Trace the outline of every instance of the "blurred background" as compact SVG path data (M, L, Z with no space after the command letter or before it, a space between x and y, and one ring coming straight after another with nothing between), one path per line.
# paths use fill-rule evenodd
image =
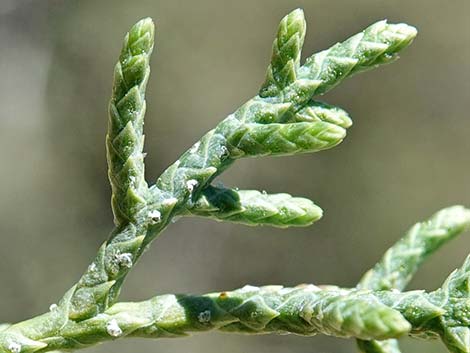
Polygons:
M146 140L148 180L154 180L161 172L206 131L258 91L269 60L271 45L279 20L296 6L304 8L308 23L304 57L340 41L382 18L418 26L419 37L397 63L349 79L322 99L349 111L354 121L346 140L337 148L313 155L240 161L221 178L226 185L306 196L317 202L326 211L323 220L310 228L283 230L216 223L197 219L183 219L169 228L151 248L129 278L123 293L124 300L141 300L160 293L177 292L202 293L251 285L274 284L293 285L304 282L354 286L358 279L409 226L452 204L470 205L470 127L467 107L470 96L470 2L466 0L443 1L339 0L280 1L226 0L179 1L173 0L100 1L82 0L0 0L0 279L0 322L14 322L42 312L78 279L113 226L106 169L104 139L113 68L125 33L136 20L151 15L157 22L156 50L152 59L152 73L147 95ZM319 337L273 336L251 337L211 333L178 340L129 340L91 348L89 352L206 352L269 353L305 352L332 353L355 352L354 341ZM409 288L435 289L470 251L470 233L451 243L424 265ZM442 345L404 339L407 352L446 352Z

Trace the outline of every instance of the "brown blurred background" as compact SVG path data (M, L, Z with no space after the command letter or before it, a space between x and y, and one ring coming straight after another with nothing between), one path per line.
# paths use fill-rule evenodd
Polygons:
M468 113L470 81L470 2L466 0L441 1L329 0L290 1L214 0L190 1L160 0L117 1L0 0L0 271L0 322L14 322L45 311L80 275L112 228L104 144L107 104L110 93L112 71L125 32L138 19L151 15L157 22L156 50L153 56L146 123L147 174L150 181L207 130L257 92L269 60L271 44L279 19L295 7L304 7L308 23L304 57L353 34L379 19L414 24L420 31L418 38L397 63L351 78L322 99L347 109L355 121L345 141L337 148L314 155L241 161L221 178L226 185L303 195L312 199L325 209L324 220L309 228L285 230L246 227L187 218L170 227L145 256L127 281L122 299L139 300L164 292L203 292L234 288L247 284L295 284L303 282L328 283L351 286L410 225L451 204L470 204L470 128ZM89 349L93 352L206 352L269 353L305 352L332 353L355 352L354 341L319 337L274 336L250 337L213 333L175 340L129 340ZM424 266L410 288L436 288L450 271L460 264L470 249L469 233L446 247ZM443 346L404 339L406 352L445 352Z

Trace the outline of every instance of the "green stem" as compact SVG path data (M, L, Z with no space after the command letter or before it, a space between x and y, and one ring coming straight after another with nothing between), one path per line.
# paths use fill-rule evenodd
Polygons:
M158 296L143 302L115 304L99 315L83 321L67 321L60 325L51 325L69 309L66 300L46 314L10 327L0 333L0 352L9 352L4 348L13 345L21 346L21 353L40 352L61 349L69 350L83 348L99 343L124 337L164 338L185 336L190 333L217 329L225 332L254 334L287 333L309 336L324 334L339 337L356 337L364 339L382 339L399 337L406 334L435 334L433 326L427 324L446 311L433 303L433 295L419 291L404 293L385 291L380 292L332 287L321 288L313 285L303 285L292 288L277 286L255 287L249 285L234 291L207 294L202 296L186 295L168 295Z

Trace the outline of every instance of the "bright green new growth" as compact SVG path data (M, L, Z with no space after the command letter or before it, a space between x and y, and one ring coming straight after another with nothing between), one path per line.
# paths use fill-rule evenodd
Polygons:
M259 94L248 101L200 139L160 176L155 184L149 187L144 177L143 122L145 111L145 88L150 74L149 59L153 47L154 29L151 19L144 19L133 26L124 41L122 52L115 69L113 90L109 111L107 150L113 209L116 227L80 280L47 313L17 324L0 326L0 353L22 353L80 349L98 343L123 337L179 337L188 333L214 329L230 332L257 334L274 333L291 333L308 336L320 334L361 339L358 344L364 352L399 353L395 339L405 335L424 337L440 337L452 352L470 352L469 285L470 259L447 279L442 288L429 293L423 291L401 292L425 258L446 242L470 227L470 211L458 205L441 211L426 222L414 226L407 235L389 250L378 264L364 276L357 288L321 287L306 285L289 288L278 286L255 287L246 286L238 290L204 295L165 295L134 303L116 303L126 276L150 243L178 216L196 216L251 225L268 225L277 227L308 226L321 218L323 211L310 200L285 193L268 194L254 190L241 190L213 186L212 181L241 157L280 156L319 151L334 147L343 140L352 122L345 110L314 100L315 96L326 93L348 76L393 61L399 51L409 45L417 33L414 28L404 24L390 24L380 21L347 40L312 56L301 66L300 59L306 28L302 10L295 10L282 20L273 45L272 56L265 80Z

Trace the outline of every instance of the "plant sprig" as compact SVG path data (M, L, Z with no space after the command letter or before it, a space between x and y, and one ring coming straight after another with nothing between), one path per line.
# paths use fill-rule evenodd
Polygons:
M458 235L470 229L470 210L460 206L454 206L439 211L428 220L416 224L408 231L406 235L390 248L386 252L379 262L363 276L357 287L362 289L381 290L403 290L410 281L420 266L429 256ZM378 341L364 341L358 340L358 346L363 353L399 353L398 343L394 340Z
M428 222L414 226L362 280L357 288L321 287L306 285L290 288L279 286L254 287L248 286L238 290L204 295L166 295L135 303L117 303L120 290L127 275L152 241L178 216L195 216L250 225L267 225L276 227L307 226L322 218L322 209L309 200L284 193L268 194L254 190L241 190L215 186L211 183L239 159L250 157L281 156L322 151L336 146L344 139L352 121L343 109L315 100L316 96L324 94L351 75L394 61L401 50L409 45L416 35L416 29L405 24L390 24L381 20L354 36L310 57L301 65L300 60L306 29L303 13L299 8L282 19L272 49L271 62L259 93L218 124L164 171L155 184L149 186L144 176L143 123L145 112L145 90L150 74L149 60L154 46L154 26L151 19L140 20L126 35L119 60L115 68L106 144L115 228L79 281L46 314L12 325L0 327L0 352L22 353L80 349L90 345L122 337L178 337L188 333L215 329L231 332L259 334L266 333L325 334L340 337L356 337L363 352L398 352L396 341L370 341L399 338L404 335L433 337L439 334L452 352L470 352L470 323L462 312L469 298L467 283L470 260L448 278L442 288L428 294L423 291L401 292L424 259L447 241L468 228L470 224L470 210L457 206L441 211Z

